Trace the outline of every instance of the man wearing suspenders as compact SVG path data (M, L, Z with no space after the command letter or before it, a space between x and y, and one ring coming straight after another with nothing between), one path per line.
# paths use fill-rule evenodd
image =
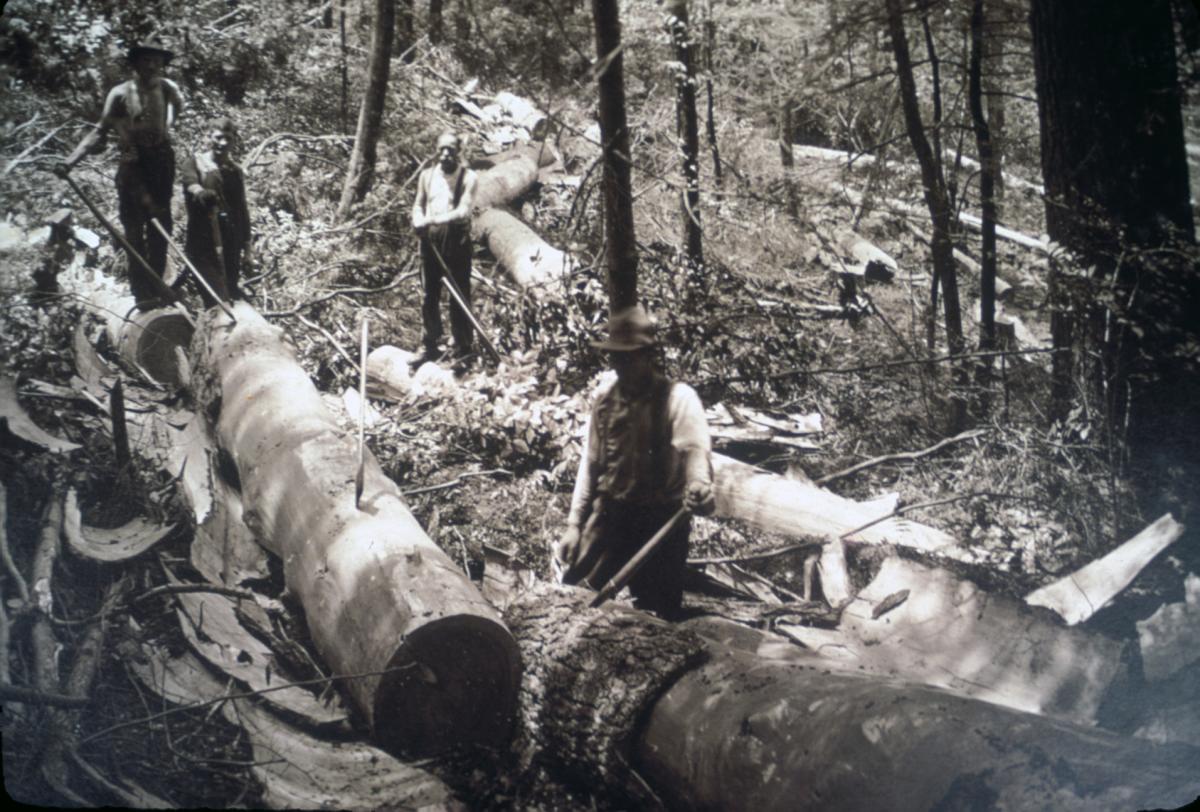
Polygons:
M423 350L417 362L440 360L441 352L438 345L443 333L440 306L442 274L448 273L469 307L471 262L470 218L476 183L476 173L460 163L460 141L456 133L442 133L437 142L437 163L420 174L412 214L412 225L419 236L424 294L422 308ZM450 323L454 344L453 355L457 363L465 363L473 348L473 331L469 316L452 298L450 305Z

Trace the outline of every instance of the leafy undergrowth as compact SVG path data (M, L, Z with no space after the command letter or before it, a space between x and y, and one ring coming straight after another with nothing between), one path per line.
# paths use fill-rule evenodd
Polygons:
M985 385L953 387L948 366L924 364L928 252L893 203L920 204L912 168L897 162L867 173L814 159L781 169L770 116L779 88L752 73L762 54L793 54L748 6L731 26L726 62L742 61L717 96L727 173L718 187L706 162L702 210L708 265L702 274L685 271L678 243L678 175L668 74L651 50L662 46L656 20L634 16L630 78L642 298L658 319L667 373L696 386L707 406L720 402L776 413L819 413L825 428L814 451L760 445L730 449L777 473L820 480L873 457L926 448L949 434L955 398L967 399L979 435L914 462L886 462L831 480L830 489L856 500L897 493L901 505L943 502L905 515L944 530L979 552L989 589L1018 595L1106 551L1140 523L1118 464L1086 411L1048 428L1040 409L1048 394L1042 361L1008 358ZM576 131L590 124L592 90L580 67L552 94L545 73L569 68L570 48L554 64L487 66L502 51L474 43L464 64L446 47L423 47L395 66L376 183L344 225L333 222L354 126L328 79L340 71L339 35L286 3L243 3L218 25L188 6L172 19L191 44L176 66L190 101L180 149L198 144L206 117L231 108L240 122L258 256L245 284L253 304L284 330L319 389L335 397L359 384L352 363L361 319L370 319L372 345L418 346L420 285L407 221L415 171L441 128L457 126L474 154L498 148L479 121L449 115L445 102L475 73L528 79L526 92ZM474 579L482 575L485 545L513 551L521 563L549 578L548 546L562 528L579 453L579 435L605 359L587 343L602 331L607 307L602 279L598 173L568 159L567 176L579 183L533 191L513 207L551 243L570 248L581 269L536 300L518 290L482 251L477 256L476 312L505 356L501 365L481 362L446 390L374 405L380 418L367 432L369 446L404 491L427 533ZM67 153L95 115L104 89L116 80L117 26L135 34L147 21L99 0L53 0L54 16L10 2L3 35L10 46L0 148L13 165L0 179L5 205L0 277L2 373L19 381L22 405L41 427L83 447L66 455L47 454L4 433L0 469L7 496L7 543L18 571L29 573L52 490L74 486L89 524L114 527L135 516L189 524L169 476L141 464L135 478L119 477L102 407L53 389L72 385L74 327L102 334L88 304L65 294L34 300L32 273L47 260L43 222L59 206L75 210L76 224L100 231L61 183L42 171L50 157ZM98 771L183 806L254 806L259 800L246 744L223 718L204 709L171 715L129 675L121 651L148 641L178 652L186 648L169 598L114 613L89 708L79 722L80 756ZM126 574L134 594L164 582L164 566L187 576L189 533L180 529L153 555L116 569L61 556L53 581L62 663L75 660L84 620L98 612L104 585ZM474 807L573 807L608 803L537 776L499 775L472 755L435 764ZM39 777L41 709L7 720L3 763L9 793L33 803L60 802ZM901 269L891 283L867 286L863 305L828 318L848 258L839 240L850 230L894 256ZM1044 269L1024 248L1001 243L1001 275L1014 286L1006 306L1041 331ZM693 557L723 557L776 548L790 541L729 521L699 520L693 536ZM13 613L6 682L32 685L31 612ZM115 209L110 153L84 161L75 176L107 212ZM854 148L853 137L834 126L847 113L807 96L815 144ZM803 560L794 556L746 565L795 593L803 589ZM118 275L121 263L105 238L96 249L73 243L68 262ZM1008 224L1040 234L1040 201L1014 190L1005 205ZM257 587L274 599L286 596L279 572ZM872 190L865 205L847 203L840 187ZM963 276L964 310L970 310L979 282ZM520 20L508 19L496 37L520 39ZM562 22L590 51L576 13ZM23 605L5 576L6 609ZM80 781L98 798L115 799L95 782ZM147 386L139 370L125 368L126 379ZM363 31L350 21L351 40L363 47ZM304 642L298 610L291 637ZM355 420L332 403L349 431Z

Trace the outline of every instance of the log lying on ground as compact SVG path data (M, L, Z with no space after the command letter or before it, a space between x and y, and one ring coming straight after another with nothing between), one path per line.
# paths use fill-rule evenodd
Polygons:
M815 810L1004 808L1090 810L1172 807L1193 798L1200 789L1193 767L1200 751L1181 745L1161 746L1121 737L878 676L830 672L821 656L798 648L767 644L768 634L740 628L735 635L709 633L707 618L671 626L617 604L595 609L585 608L592 593L541 584L508 605L506 615L527 663L523 740L540 744L544 764L564 776L621 787L638 775L666 808L697 809Z
M485 242L489 250L499 263L521 287L533 292L543 291L548 284L567 275L574 265L570 256L545 242L531 229L503 208L491 208L478 214L472 221L472 235L474 239Z
M1130 681L1124 644L1100 635L1069 628L1007 596L988 593L948 572L892 557L887 559L874 579L843 610L836 630L777 625L777 630L836 661L843 670L859 670L952 690L957 694L1085 725L1095 724L1102 704ZM906 600L887 610L888 597L906 592Z
M837 537L886 515L890 510L871 509L808 483L783 477L715 453L713 459L716 515L746 521L764 530L792 536ZM969 555L952 536L940 530L899 518L881 520L851 535L848 540L872 543L890 543L958 559L969 559Z
M456 566L424 532L372 454L367 454L361 510L355 509L355 478L359 459L353 439L340 430L278 329L268 325L249 305L236 304L236 326L220 311L208 311L193 345L195 398L213 423L218 442L234 461L249 525L259 539L283 560L286 582L302 603L315 647L337 675L359 675L345 681L349 694L368 720L377 742L415 757L467 742L500 743L508 734L514 713L520 666L515 643L498 616Z
M555 156L548 146L540 143L533 143L509 152L507 159L497 163L491 168L479 173L473 202L474 210L478 212L510 202L532 186L536 182L539 169L554 162Z

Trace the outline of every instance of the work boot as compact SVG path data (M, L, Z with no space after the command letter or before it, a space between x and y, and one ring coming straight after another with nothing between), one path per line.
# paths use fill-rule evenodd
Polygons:
M418 368L423 364L427 362L437 362L441 360L443 356L443 352L436 346L431 347L427 346L413 359L411 366L414 370Z

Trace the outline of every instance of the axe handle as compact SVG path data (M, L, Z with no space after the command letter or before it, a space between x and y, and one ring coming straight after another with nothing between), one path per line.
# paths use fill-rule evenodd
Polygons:
M621 590L632 578L649 557L678 523L687 513L686 508L680 507L666 522L626 564L609 581L597 594L588 605L593 608L600 606Z

